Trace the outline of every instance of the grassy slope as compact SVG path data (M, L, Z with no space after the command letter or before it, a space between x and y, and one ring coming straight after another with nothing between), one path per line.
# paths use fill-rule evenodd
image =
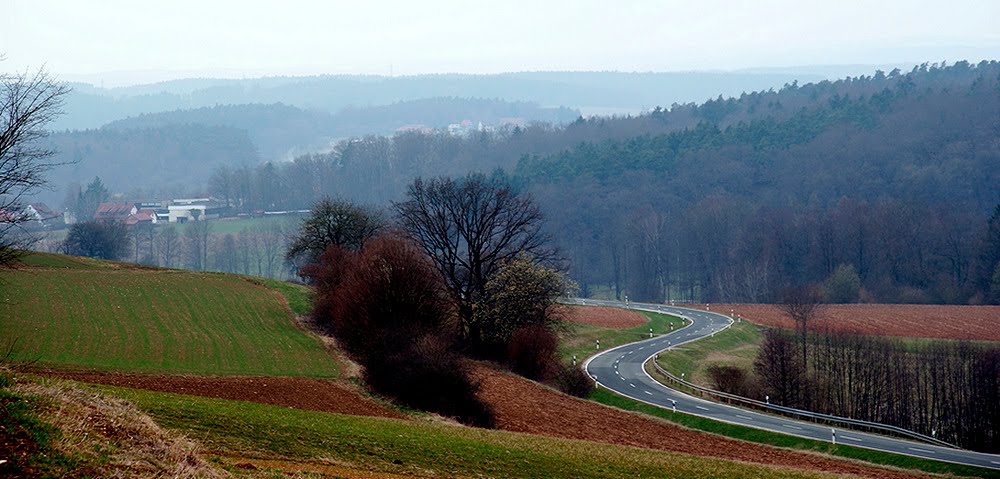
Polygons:
M686 379L699 385L710 386L707 374L708 367L712 365L730 365L739 367L747 371L752 371L752 364L757 355L762 338L761 327L746 321L733 324L729 329L710 337L682 345L674 349L660 354L658 362L663 368L679 377L683 372Z
M0 338L18 338L17 360L38 360L42 366L145 372L226 375L294 375L324 377L337 376L337 365L317 339L297 328L288 307L278 294L261 283L230 275L158 269L134 269L118 264L53 255L32 255L26 262L38 267L3 273L0 294ZM285 292L293 309L301 310L308 299L305 292L290 285Z
M767 477L831 477L819 474L632 448L590 443L432 423L347 416L256 404L107 387L97 389L127 398L154 417L158 423L198 440L205 448L223 456L330 462L354 468L382 472L428 476L500 477L515 478L542 477L552 478L689 477L718 478Z
M563 361L570 361L575 354L579 361L597 352L595 341L599 339L603 350L649 337L649 329L653 329L654 334L663 334L671 331L671 325L676 329L681 327L687 322L680 318L665 314L641 311L636 311L650 320L644 325L632 328L622 329L616 329L583 324L567 323L566 330L561 333L558 353Z

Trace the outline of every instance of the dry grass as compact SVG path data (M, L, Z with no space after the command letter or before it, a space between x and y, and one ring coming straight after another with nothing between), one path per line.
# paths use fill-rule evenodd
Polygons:
M226 473L210 465L199 456L197 445L185 437L163 430L152 419L125 400L86 391L63 381L41 380L30 382L19 382L15 387L15 392L42 398L46 406L41 413L43 419L61 431L54 448L69 456L81 457L100 465L97 477L122 478L210 478L227 477Z

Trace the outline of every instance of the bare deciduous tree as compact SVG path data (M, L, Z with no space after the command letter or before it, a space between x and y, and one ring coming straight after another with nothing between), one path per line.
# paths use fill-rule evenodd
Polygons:
M822 303L822 294L818 287L811 285L787 288L779 305L782 311L792 319L796 326L796 330L801 340L801 356L803 367L807 364L807 343L806 338L810 324L821 313Z
M506 179L499 176L489 177L479 174L473 174L460 179L438 178L429 180L417 179L408 187L407 201L393 204L406 232L418 242L433 260L446 280L451 294L457 306L461 320L461 336L475 347L482 343L482 332L474 322L474 305L486 295L486 283L502 266L522 253L534 260L549 261L556 257L549 247L550 238L542 230L543 216L530 196L515 190Z
M68 88L58 83L42 69L34 74L0 74L0 266L10 265L32 241L22 228L30 219L23 208L22 199L46 184L45 173L62 163L51 162L52 150L38 145L38 141L47 135L46 125L61 113L64 97L68 92Z

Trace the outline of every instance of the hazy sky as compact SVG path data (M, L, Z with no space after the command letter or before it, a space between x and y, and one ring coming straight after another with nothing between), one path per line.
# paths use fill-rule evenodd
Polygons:
M332 73L407 74L441 72L488 73L510 71L567 70L671 71L832 64L880 64L967 59L1000 59L1000 0L890 0L856 1L764 0L742 1L694 0L689 1L615 0L385 1L223 0L0 0L0 50L7 58L0 70L46 67L61 77L121 82L191 76L245 76Z

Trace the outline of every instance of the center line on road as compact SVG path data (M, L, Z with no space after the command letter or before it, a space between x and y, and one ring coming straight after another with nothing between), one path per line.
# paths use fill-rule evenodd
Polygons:
M694 406L699 409L708 411L709 409L705 407L698 405Z
M843 439L855 441L859 442L863 442L864 441L860 438L857 438L849 436L842 436Z
M737 414L736 417L747 420L753 420L753 418L748 416L742 415Z
M996 461L989 461L993 464L1000 465L1000 462Z
M907 448L907 449L918 452L930 454L934 454L934 451L910 447Z
M795 425L787 424L783 424L784 427L791 428L799 430L803 430L801 429L803 428Z
M629 385L633 388L635 388L636 387L634 383L629 383Z
M652 395L653 394L649 391L645 391L645 389L643 392L648 395Z

